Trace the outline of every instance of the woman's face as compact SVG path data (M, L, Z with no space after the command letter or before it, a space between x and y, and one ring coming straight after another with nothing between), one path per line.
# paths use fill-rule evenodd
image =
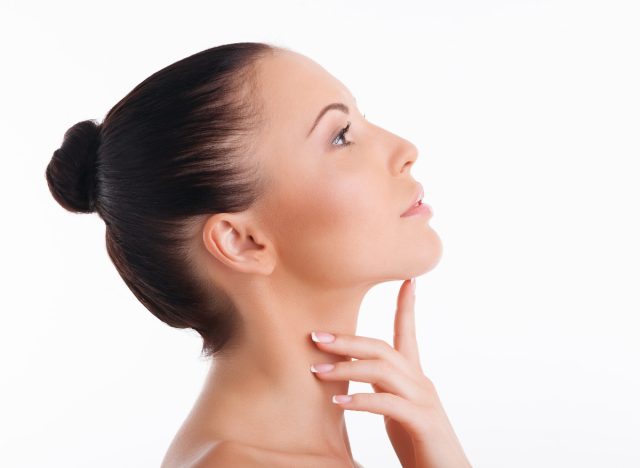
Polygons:
M360 283L374 283L418 276L433 268L439 261L442 248L440 239L424 215L400 217L415 199L419 187L409 172L417 156L417 149L412 143L377 126L364 118L351 93L344 85L311 59L291 51L283 51L260 62L258 79L266 114L265 126L261 130L257 155L271 185L254 209L277 254L277 268L283 268L300 280L327 286L347 286ZM348 112L332 109L323 114L314 126L321 110L331 103L342 103ZM349 122L350 126L344 137L338 134ZM428 189L424 200L428 203Z

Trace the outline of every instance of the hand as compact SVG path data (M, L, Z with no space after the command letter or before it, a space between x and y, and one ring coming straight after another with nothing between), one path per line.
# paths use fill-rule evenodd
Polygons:
M415 294L410 281L406 280L401 286L398 298L394 327L394 347L383 340L347 334L336 334L333 343L315 342L324 351L357 359L337 362L332 370L314 373L322 380L349 380L371 383L375 393L358 393L351 395L351 402L338 403L345 409L370 412L383 415L388 436L401 463L404 468L465 468L471 467L447 417L433 384L423 373L420 362L415 327Z

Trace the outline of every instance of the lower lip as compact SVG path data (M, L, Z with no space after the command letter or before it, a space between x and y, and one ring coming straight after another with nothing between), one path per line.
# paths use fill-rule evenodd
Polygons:
M429 216L429 217L433 215L433 212L431 208L428 204L422 203L413 207L402 215L402 217L410 216L415 215L425 215Z

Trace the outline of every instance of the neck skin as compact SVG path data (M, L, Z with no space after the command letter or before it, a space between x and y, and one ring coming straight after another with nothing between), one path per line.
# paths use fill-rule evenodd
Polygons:
M309 370L310 364L348 360L352 358L322 351L311 339L311 331L355 334L358 312L365 293L372 286L362 284L343 289L310 289L308 285L292 280L276 282L274 277L260 276L240 286L237 281L233 297L244 321L243 333L228 353L214 359L198 402L198 413L221 431L225 438L283 452L329 456L349 461L353 460L344 417L344 409L330 400L333 394L348 394L349 381L322 381ZM273 286L286 284L286 289Z

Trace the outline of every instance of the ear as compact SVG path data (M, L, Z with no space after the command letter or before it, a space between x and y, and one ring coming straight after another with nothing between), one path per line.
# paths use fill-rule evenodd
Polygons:
M236 271L263 274L270 274L275 266L275 251L268 240L259 229L254 226L255 222L247 211L238 213L218 213L208 218L204 225L202 234L205 247L217 260Z

